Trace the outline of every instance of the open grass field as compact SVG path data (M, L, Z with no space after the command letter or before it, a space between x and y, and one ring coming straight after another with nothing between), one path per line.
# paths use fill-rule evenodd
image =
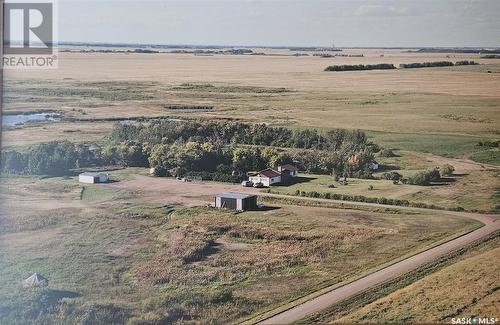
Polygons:
M0 239L2 243L1 262L0 308L3 323L13 318L52 322L56 320L64 322L147 320L196 323L210 321L231 323L313 291L325 285L340 282L393 259L422 248L453 234L476 228L479 224L462 218L428 213L378 213L303 206L278 205L265 211L240 213L151 202L121 204L126 193L112 187L86 186L87 194L81 195L81 187L74 179L54 178L42 179L26 178L2 178L1 194L3 203ZM43 273L50 280L48 289L28 291L18 288L19 282L34 272ZM39 209L27 209L27 203ZM45 315L37 316L42 309ZM139 196L148 194L130 193Z

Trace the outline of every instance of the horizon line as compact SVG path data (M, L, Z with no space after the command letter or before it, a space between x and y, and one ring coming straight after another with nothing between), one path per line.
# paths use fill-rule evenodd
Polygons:
M86 45L120 47L157 47L184 48L188 47L199 48L259 48L282 49L298 49L302 48L309 49L469 49L473 50L486 49L500 49L500 46L420 46L334 46L318 46L312 45L308 46L292 45L246 45L224 44L208 44L170 43L150 43L120 42L98 41L60 41L55 43L58 45L75 45L79 46Z

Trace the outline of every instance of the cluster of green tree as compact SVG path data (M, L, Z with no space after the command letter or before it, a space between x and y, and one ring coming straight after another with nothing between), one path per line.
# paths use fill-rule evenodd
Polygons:
M248 171L256 171L281 164L294 163L303 171L313 173L331 174L333 172L340 175L347 175L357 177L367 177L371 175L368 166L373 156L369 151L363 151L357 155L358 162L354 165L349 164L344 156L328 151L296 149L290 150L270 147L242 146L233 145L225 146L216 145L211 142L202 142L190 141L186 142L178 141L172 144L165 143L153 145L149 160L150 166L154 168L155 176L185 176L200 177L211 180L237 182L245 178Z
M431 184L431 182L440 180L441 176L439 169L440 168L432 168L434 169L424 170L426 171L421 171L411 176L407 179L406 183L412 185L421 185L426 186Z
M482 59L496 59L500 58L500 55L490 54L486 54L488 55L483 55L479 57Z
M403 175L395 171L386 172L382 174L382 178L388 180L392 180L396 184L400 182L400 181L405 184L416 185L429 185L433 182L437 181L441 179L441 177L449 176L453 175L455 170L454 166L448 164L444 164L441 168L435 167L435 168L419 172L412 176L408 178L403 178Z
M462 61L458 61L454 64L457 66L464 65L478 65L480 64L474 61L464 60Z
M119 144L112 146L108 146L101 150L100 148L91 150L91 147L85 144L77 144L67 141L54 141L33 146L25 151L8 150L2 152L0 164L1 173L16 174L45 175L59 176L71 174L71 170L84 167L92 167L108 165L131 166L143 167L148 166L149 151L147 147L133 141L125 141Z
M458 61L455 63L448 61L440 61L430 62L416 63L400 64L399 67L402 68L416 68L437 67L450 66L471 65L475 65L480 64L474 61L463 60L465 61Z
M500 140L492 140L488 141L488 140L486 141L479 141L477 145L481 147L496 148L500 147Z
M326 67L324 71L351 71L370 70L391 69L396 69L396 67L392 64L384 63L380 63L382 64L369 64L365 65L361 64L355 65L338 65L330 66Z
M373 159L373 154L379 147L367 141L366 135L360 131L334 130L326 132L320 132L313 130L293 130L265 126L223 122L178 122L157 121L147 124L132 125L126 124L117 124L110 136L107 144L102 148L91 150L89 146L84 144L76 144L66 141L55 141L34 146L23 152L12 150L2 152L1 163L1 171L5 173L52 175L66 175L73 169L86 167L115 165L124 166L153 167L155 175L162 176L166 175L179 176L193 175L215 180L236 181L243 179L248 171L255 171L287 163L296 163L301 170L312 173L333 174L354 177L371 177L369 165Z
M152 145L162 143L172 143L176 141L186 141L209 142L220 145L239 144L277 147L340 151L344 150L353 153L360 151L368 147L376 148L376 145L369 142L365 133L359 130L348 130L340 129L323 132L312 129L302 130L268 126L264 124L250 124L234 122L190 121L175 123L159 120L148 124L128 125L116 125L109 138L114 142L132 140Z
M150 166L157 169L159 175L166 174L181 176L189 172L201 172L212 173L217 178L239 175L244 176L246 172L258 170L284 163L294 162L300 169L308 172L345 175L357 177L370 177L369 165L373 158L373 153L380 149L369 141L362 131L334 130L323 132L312 130L292 130L285 128L229 122L199 122L193 121L178 123L163 121L157 121L149 124L133 125L117 125L113 131L110 138L114 144L132 140L147 144L152 148L149 160Z
M432 204L428 204L420 202L411 202L407 200L385 198L383 197L368 197L361 195L353 195L325 192L327 193L322 193L315 191L311 191L307 192L298 190L294 194L297 196L318 198L336 200L358 202L375 203L379 204L399 206L421 208L434 209L441 210L460 211L464 211L464 208L459 206L457 207L446 208L438 206Z
M405 64L403 63L398 66L401 68L417 68L434 67L453 66L454 64L453 62L447 61L435 61L435 62L411 63Z
M3 152L1 158L1 163L2 171L7 173L30 174L39 174L56 175L61 174L75 166L77 160L78 154L75 147L71 142L52 142L34 146L24 153L13 150Z

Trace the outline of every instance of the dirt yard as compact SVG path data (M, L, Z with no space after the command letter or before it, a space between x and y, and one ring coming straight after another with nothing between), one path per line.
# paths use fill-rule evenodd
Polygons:
M245 188L238 184L233 185L229 184L213 182L186 182L172 178L165 178L151 177L140 175L133 175L133 179L104 185L127 195L126 199L124 198L127 202L140 203L180 204L191 207L194 206L202 206L213 203L216 195L222 192L237 192L257 194L259 190L252 188Z

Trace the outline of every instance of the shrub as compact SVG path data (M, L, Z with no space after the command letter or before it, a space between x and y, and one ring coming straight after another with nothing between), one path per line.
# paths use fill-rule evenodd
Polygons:
M452 175L455 170L454 166L453 166L449 164L446 164L442 166L440 170L441 176L448 176Z
M400 173L393 171L389 172L383 173L383 178L387 180L398 181L400 181L402 179L402 175Z
M440 173L438 168L433 168L435 169L431 169L424 171L419 172L412 176L408 178L408 179L407 183L413 185L422 185L426 186L431 184L431 182L436 181L440 179Z
M394 150L390 149L386 148L388 149L382 149L379 154L382 157L396 157L396 154L392 151Z

